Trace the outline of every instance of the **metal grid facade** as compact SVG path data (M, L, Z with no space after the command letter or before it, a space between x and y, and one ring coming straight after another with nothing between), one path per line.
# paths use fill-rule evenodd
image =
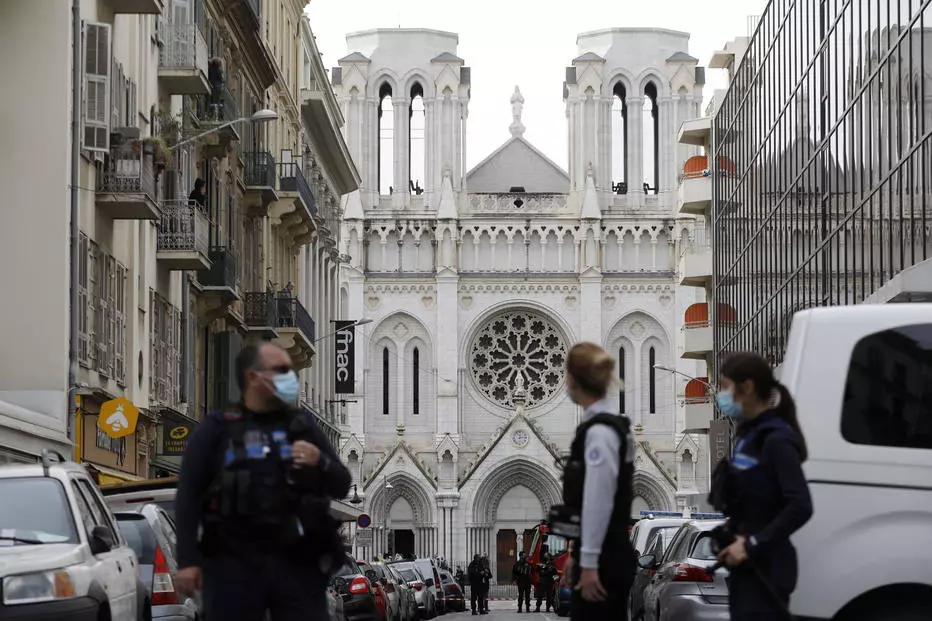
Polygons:
M764 12L712 127L717 172L713 192L715 362L730 351L753 350L767 357L774 365L781 363L793 313L806 307L862 303L899 272L932 256L932 8L932 0L773 0Z

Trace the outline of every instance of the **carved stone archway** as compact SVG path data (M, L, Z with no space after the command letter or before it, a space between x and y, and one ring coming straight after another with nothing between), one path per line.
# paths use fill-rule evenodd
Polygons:
M511 458L496 466L492 473L483 480L476 491L473 504L473 522L479 524L494 524L497 519L498 506L502 498L508 491L517 486L522 486L531 490L540 502L544 511L560 501L560 487L555 478L540 465L525 458Z
M398 498L404 498L411 507L417 524L426 526L433 523L432 501L429 492L409 474L402 472L398 472L383 477L379 477L374 481L373 490L369 506L373 519L377 522L384 522L387 512ZM385 481L391 483L392 489L385 489Z
M643 472L636 472L633 477L632 488L634 497L640 497L647 503L649 510L656 511L673 510L673 505L670 496L663 486L651 476Z

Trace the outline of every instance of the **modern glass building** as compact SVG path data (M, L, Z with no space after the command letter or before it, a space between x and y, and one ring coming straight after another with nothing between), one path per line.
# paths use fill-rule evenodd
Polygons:
M932 0L801 0L769 2L712 127L716 174L713 192L713 319L716 358L736 350L753 350L766 356L774 365L781 363L792 316L797 310L824 305L932 300Z

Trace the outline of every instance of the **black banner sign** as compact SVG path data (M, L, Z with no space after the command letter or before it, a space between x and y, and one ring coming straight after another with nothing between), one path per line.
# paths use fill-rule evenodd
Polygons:
M164 456L182 456L189 440L194 432L194 422L182 422L170 420L166 420L162 426L162 450L160 454Z
M335 340L335 394L353 394L355 386L355 321L335 321L336 332L334 336Z
M722 459L731 457L731 426L728 420L724 419L715 419L710 422L709 437L711 458L713 467Z

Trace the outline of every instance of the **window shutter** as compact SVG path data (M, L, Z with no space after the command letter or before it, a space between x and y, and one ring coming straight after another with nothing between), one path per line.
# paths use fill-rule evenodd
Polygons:
M84 58L84 119L83 148L92 151L106 152L109 148L109 141L111 110L110 90L111 64L111 28L109 24L93 23L85 23Z
M78 329L79 335L78 356L81 363L86 366L90 361L89 346L89 325L88 318L89 314L88 291L89 280L88 276L90 247L90 242L87 236L81 232L79 240L78 261L79 261L78 304L74 312L78 313Z

